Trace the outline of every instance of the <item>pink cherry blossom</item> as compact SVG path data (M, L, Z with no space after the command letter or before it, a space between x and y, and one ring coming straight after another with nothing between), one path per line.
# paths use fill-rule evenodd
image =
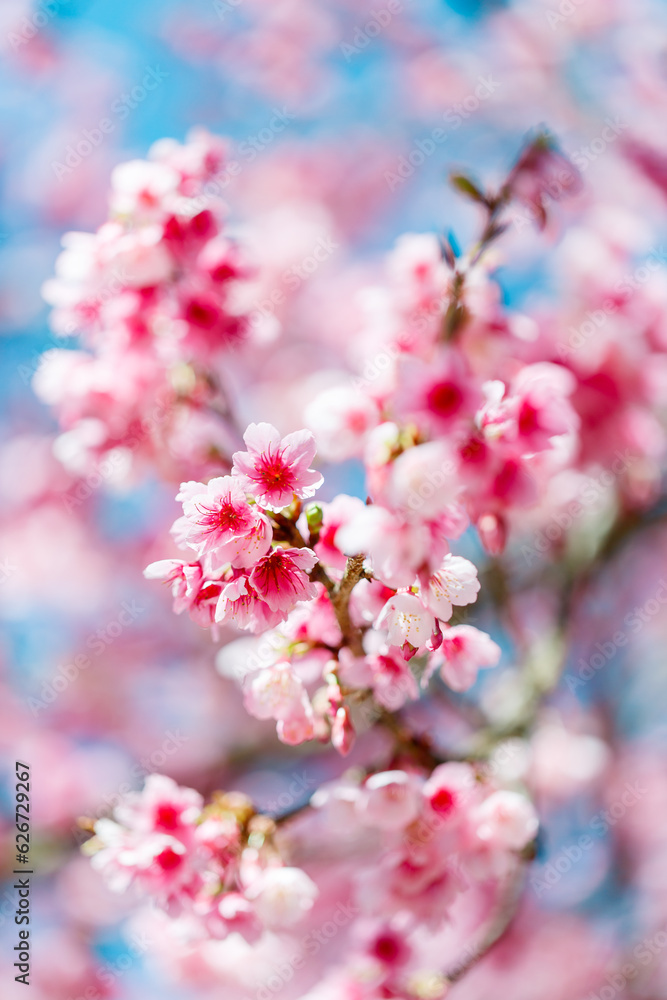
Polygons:
M444 534L433 532L428 524L414 523L394 514L380 505L367 506L336 532L335 545L348 555L363 553L369 556L375 576L389 587L404 588L412 585L418 572L423 566L441 562L449 547Z
M160 560L149 565L144 571L144 576L148 579L158 579L171 584L172 590L174 613L179 614L187 610L192 620L202 627L211 627L215 621L216 606L220 596L222 585L218 579L207 579L204 569L199 561L195 563L186 563L181 560Z
M277 429L268 423L250 424L244 435L244 441L249 451L235 453L233 457L234 465L233 471L261 506L277 511L291 504L295 495L302 499L312 497L323 481L322 475L308 467L315 454L316 447L313 435L307 431L298 431L281 438Z
M418 816L420 804L419 785L404 771L387 771L371 775L363 787L364 794L357 807L363 822L379 829L391 831L405 828Z
M165 164L139 160L135 160L118 165L113 172L111 180L113 193L111 203L112 211L119 216L136 215L150 217L160 210L165 196L174 195L181 180L177 171Z
M199 819L203 805L203 797L193 789L180 787L172 779L162 775L152 774L147 777L142 793L130 793L116 811L116 816L121 823L130 829L140 832L150 832L170 834L181 834Z
M365 508L363 501L356 497L352 497L345 494L340 494L329 503L322 503L322 524L314 550L321 561L327 566L340 570L344 569L347 561L346 555L341 551L336 542L337 531L356 516L362 513Z
M144 575L147 579L157 579L171 584L174 601L173 606L174 613L179 614L192 608L200 592L203 579L203 571L200 563L187 563L182 560L173 559L155 561L145 568Z
M475 773L471 765L466 763L450 762L436 767L422 789L423 794L430 808L436 815L440 824L450 824L461 823L466 817L468 807L477 800L480 793L476 790Z
M305 423L314 434L320 455L327 460L338 461L360 455L363 451L368 433L377 425L379 418L377 405L365 395L348 386L336 386L322 392L310 403L304 412Z
M479 839L510 850L519 850L526 846L534 837L538 828L538 818L530 801L524 796L512 791L502 790L494 793L481 804L475 812L476 832Z
M534 452L548 447L553 437L574 431L578 428L579 420L568 399L577 385L567 370L558 365L542 363L524 366L514 380L509 393L502 382L497 381L486 383L484 388L487 400L475 419L487 439L515 445L523 452Z
M214 478L197 491L197 484L183 484L177 498L183 499L184 516L188 525L184 533L184 539L200 556L213 552L218 563L230 562L234 567L245 568L253 566L271 547L271 526L265 515L249 505L242 489L232 476Z
M318 558L312 550L305 548L282 548L278 547L258 561L253 568L249 579L251 584L264 602L274 611L286 614L292 610L297 602L316 598L318 593L315 584L309 580L308 574L315 566Z
M274 665L248 678L245 688L245 703L251 713L256 717L262 719L283 719L306 710L305 706L307 702L303 685L288 662L279 662Z
M480 588L476 568L469 560L447 553L439 570L428 578L428 582L422 587L421 595L424 605L435 617L444 622L448 621L453 612L453 606L465 606L475 602Z
M336 710L331 726L331 742L333 747L343 756L347 756L351 751L356 739L356 734L350 710L346 705L340 705Z
M287 616L280 611L272 609L252 586L248 575L240 574L229 581L221 583L215 611L215 621L219 623L226 622L232 623L242 629L247 629L255 633L261 632L276 625Z
M391 463L387 483L378 498L387 503L390 508L409 518L431 521L436 520L454 504L461 490L455 457L442 442L431 442L407 449Z
M445 629L442 634L442 643L437 652L432 655L427 676L439 667L442 678L448 686L457 691L467 690L475 683L479 669L496 666L501 656L500 647L491 639L489 635L473 626L462 624Z
M35 229L98 216L97 231L68 233L45 289L56 348L18 368L6 409L29 428L10 444L0 439L0 611L30 661L0 671L0 741L35 783L29 822L51 884L48 917L78 942L71 976L65 948L51 982L34 969L36 1000L64 1000L96 991L94 946L121 920L138 929L163 968L164 989L189 995L327 1000L441 1000L446 995L542 1000L605 995L624 966L626 923L651 942L664 923L667 800L661 756L659 650L664 646L667 300L661 239L667 192L667 147L654 128L667 104L661 37L641 11L631 25L622 4L591 0L573 17L525 3L497 4L487 16L432 25L410 9L384 24L371 3L253 0L216 30L175 1L159 28L174 58L193 58L237 79L240 116L255 91L277 102L263 128L239 121L240 149L201 130L113 169L107 214L96 189L109 148L68 167L82 147L76 138L50 184L4 149L17 211L28 194ZM587 163L583 183L546 128L528 138L503 176L480 156L452 184L469 203L442 230L430 181L454 168L445 146L426 169L414 166L436 140L429 117L478 103L464 127L499 142L506 121L547 119L565 131L571 162ZM371 94L379 57L398 76L392 133L318 141L283 126L346 89L351 71ZM13 329L31 329L32 243L7 254L0 318ZM8 32L16 73L59 87L61 54L47 30L30 39ZM562 82L573 48L585 50L601 120L598 137ZM29 432L34 406L18 394L29 379L58 426ZM382 250L401 206L427 231L398 235L393 248ZM56 660L31 624L38 617L57 623ZM658 952L641 989L658 997L665 971ZM604 836L580 839L592 814L611 818ZM93 866L67 852L75 830ZM243 156L243 149L276 132L259 156ZM499 98L479 97L499 74ZM8 26L27 1L9 0ZM168 530L174 493L183 510ZM356 42L381 32L364 54ZM236 777L242 792L219 788Z
M375 623L375 628L387 630L390 644L402 648L406 642L415 649L423 648L434 630L435 624L433 617L424 607L416 595L408 592L398 592L386 603Z
M300 922L312 908L318 894L317 886L301 869L290 867L267 867L250 884L246 891L246 897L252 901L262 921L267 927L274 929L291 927Z
M339 656L339 675L346 685L360 689L371 688L377 703L389 711L396 711L407 702L419 698L419 686L408 664L395 647L382 645L377 652L373 652L363 657L356 657L346 648L341 649Z

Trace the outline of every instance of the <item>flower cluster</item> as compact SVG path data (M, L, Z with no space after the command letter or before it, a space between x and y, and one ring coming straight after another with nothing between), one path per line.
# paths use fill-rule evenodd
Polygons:
M501 651L489 636L468 624L448 626L454 608L475 602L480 586L473 563L447 552L437 564L424 551L418 562L407 543L403 549L404 564L395 561L393 573L377 561L377 548L371 544L367 513L389 513L383 508L369 508L355 498L341 494L329 504L309 504L301 514L301 501L313 496L323 477L309 466L315 455L315 438L306 430L282 437L270 424L251 424L243 437L248 451L234 453L231 474L202 483L184 482L177 496L184 514L175 521L171 533L181 548L192 550L197 560L168 559L149 564L144 575L171 584L175 613L186 611L201 626L233 625L256 634L262 633L271 654L254 669L246 649L238 674L244 678L245 707L255 718L275 720L280 741L294 745L316 738L332 741L343 754L350 751L355 731L345 695L372 697L380 707L392 710L419 696L418 684L406 663L418 654L426 658L422 679L423 686L437 669L452 689L462 691L473 685L479 668L496 665ZM338 596L346 580L350 581L346 626L341 624ZM353 539L364 538L371 555L367 560ZM357 576L350 580L348 557L357 564ZM444 533L440 533L438 552L448 548ZM389 580L403 584L400 590L387 585Z
M664 279L667 146L656 127L667 107L660 0L420 5L368 0L215 0L201 18L185 0L155 5L163 71L127 78L147 37L145 16L128 58L93 25L89 45L67 45L77 17L44 27L56 3L5 0L1 18L19 91L25 82L26 141L4 143L3 167L13 204L3 216L0 319L17 360L25 361L36 332L33 275L57 225L100 229L67 234L45 297L52 307L50 352L24 369L59 426L46 431L8 369L5 415L21 423L18 437L0 441L0 617L10 623L16 667L0 672L3 746L41 788L30 807L31 839L47 877L49 928L36 928L32 1000L152 994L146 974L159 963L158 995L254 1000L518 1000L667 995L667 840L663 704L667 593L667 284ZM131 141L176 96L181 119L198 105L206 119L228 107L235 144L200 131L156 143L144 159L123 163L124 120L133 107ZM446 227L424 214L444 201L440 178L456 131L491 185L458 170L449 178L463 212L445 200ZM531 134L504 175L494 169L518 122L555 121L563 131L563 151L544 127ZM364 105L364 128L343 112L353 91ZM99 211L105 163L114 162L108 210ZM175 495L179 506L170 538L162 517ZM22 993L7 956L8 1000ZM386 93L401 95L386 129ZM21 212L29 211L29 233L13 232ZM105 945L123 934L127 955ZM585 71L585 101L571 96Z
M95 837L87 845L94 867L101 871L113 891L123 892L132 884L175 918L182 918L191 935L221 939L235 931L252 943L265 931L292 926L308 913L318 893L315 884L302 870L285 865L272 841L272 824L267 818L256 815L249 798L238 793L217 794L207 807L197 791L179 786L166 776L150 775L141 793L129 793L114 810L114 818L99 819L94 826Z
M183 515L173 524L172 533L181 548L193 550L197 557L195 561L163 560L152 564L144 571L147 577L171 582L175 612L189 611L192 618L203 626L228 622L253 632L263 631L285 619L298 602L313 598L317 592L308 575L318 561L315 553L306 547L298 548L282 545L275 539L274 530L279 525L270 517L299 498L311 497L322 481L322 476L308 467L315 454L315 442L307 430L281 437L270 424L251 424L244 435L247 451L234 453L231 475L213 478L207 483L183 482L176 498L183 503Z
M320 821L344 830L348 842L363 841L370 830L373 855L357 875L355 891L362 911L370 916L381 916L387 920L407 912L434 931L447 919L449 908L457 896L476 883L501 879L516 865L518 854L533 841L539 824L533 806L522 793L500 788L478 776L471 764L454 762L439 764L427 778L417 771L399 769L373 773L360 784L352 779L320 787L312 802Z
M226 143L199 130L184 146L167 139L154 145L148 159L121 163L113 172L109 218L95 234L71 233L65 236L54 279L47 282L43 294L53 306L52 325L57 338L79 335L83 349L56 348L45 355L33 381L38 395L55 408L64 432L57 443L59 457L77 473L87 472L111 452L121 479L146 460L161 465L172 477L187 468L207 469L211 457L227 456L233 438L220 368L221 357L250 334L247 285L250 272L239 248L225 232L224 209L215 180L225 165Z
M521 364L515 357L523 350L521 317L504 317L483 262L457 261L457 273L467 276L461 294L466 317L455 336L441 337L454 277L441 257L436 237L403 237L391 262L392 273L399 272L398 288L386 290L386 309L394 318L383 327L384 349L377 346L377 328L367 334L385 363L375 379L359 374L350 385L329 389L311 401L304 415L325 458L341 458L341 440L346 442L344 457L363 457L368 491L374 503L349 530L345 543L350 549L366 538L366 550L374 559L377 575L390 586L403 586L425 559L434 570L447 550L446 538L457 538L473 520L488 551L499 553L505 545L508 517L537 504L545 492L551 475L565 467L579 445L580 416L571 402L577 381L562 365L545 361ZM494 327L493 351L482 349L490 324Z

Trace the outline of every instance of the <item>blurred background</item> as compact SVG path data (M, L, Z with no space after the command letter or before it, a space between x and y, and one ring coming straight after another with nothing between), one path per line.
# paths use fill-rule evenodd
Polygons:
M517 219L498 275L506 304L525 309L581 292L591 267L605 267L583 240L562 253L567 226L589 227L635 260L661 251L666 232L667 4L653 0L337 0L99 0L3 0L0 10L0 328L2 359L0 402L0 744L3 749L3 840L12 848L14 755L30 760L33 779L33 862L40 875L34 894L33 1000L222 998L211 964L165 954L131 930L132 901L111 896L78 852L76 817L100 815L152 771L163 772L204 792L235 784L271 811L307 797L331 764L302 762L242 711L235 686L215 671L215 644L189 620L174 617L164 593L142 580L142 568L153 559L176 512L173 487L147 476L120 490L98 483L69 502L77 483L51 455L56 424L30 388L42 352L55 344L39 289L52 274L63 232L96 229L106 218L110 171L122 161L145 156L151 144L166 135L182 141L195 125L230 138L240 169L225 191L232 228L249 236L276 270L300 263L323 234L335 245L330 257L289 305L283 323L296 332L278 358L295 373L294 423L312 376L332 354L344 316L332 303L377 274L381 258L403 231L449 231L464 246L474 230L475 213L446 186L447 170L462 166L489 184L502 178L530 130L547 126L585 179L585 191L574 206L556 205L557 222L542 236ZM571 661L531 758L546 826L523 913L494 958L455 989L462 998L488 997L491 982L509 1000L586 1000L589 995L667 997L667 730L665 723L667 614L657 595L667 571L667 534L658 530L615 563L576 625ZM240 403L243 416L270 417L281 385L268 358ZM2 997L22 996L9 968L14 929L9 882L0 895ZM648 961L634 957L643 992L627 994L607 980L609 965L649 938ZM619 622L629 641L604 654L604 670L590 665L596 642L606 643ZM346 464L326 486L361 494L360 470ZM628 783L640 789L607 823L600 811L618 804ZM434 128L445 134L415 168L409 154L431 147ZM587 834L593 845L573 864L571 847ZM264 751L266 767L247 775L245 761ZM606 767L610 732L615 740L613 773ZM641 627L621 623L639 606Z

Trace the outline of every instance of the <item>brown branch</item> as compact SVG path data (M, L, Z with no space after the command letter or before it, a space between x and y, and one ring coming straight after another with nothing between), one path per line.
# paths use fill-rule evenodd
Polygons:
M346 567L341 580L329 594L344 641L356 656L363 656L362 632L352 623L349 612L349 601L352 591L358 582L366 576L364 568L364 554L348 557Z

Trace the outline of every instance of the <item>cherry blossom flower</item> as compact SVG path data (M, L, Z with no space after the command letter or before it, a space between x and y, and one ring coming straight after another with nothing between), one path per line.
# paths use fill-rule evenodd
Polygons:
M283 548L277 547L257 562L251 571L250 582L263 601L274 611L288 614L299 601L311 600L319 595L316 586L308 579L308 574L317 563L317 557L312 550L305 548Z
M339 461L362 454L368 433L379 423L379 414L377 404L367 396L348 386L336 386L322 392L310 403L304 412L305 423L314 434L321 457L331 461Z
M437 815L439 824L461 823L467 817L467 810L479 797L474 770L470 764L455 762L449 762L437 766L423 786L422 792L430 808Z
M387 771L375 774L368 778L363 787L364 793L357 806L363 822L383 830L391 830L404 829L418 816L420 805L420 796L418 786L405 771Z
M462 624L445 629L442 634L442 643L436 654L432 654L425 680L439 667L442 678L454 691L463 691L468 689L475 683L479 669L496 666L501 656L500 647L491 639L489 635L473 626Z
M239 569L254 566L271 548L272 531L268 519L255 507L250 506L237 480L230 476L213 478L207 485L189 483L183 484L177 498L182 500L185 520L183 535L184 541L196 551L200 557L207 553L214 553L218 564L230 563Z
M417 596L408 592L398 592L387 602L377 619L375 625L377 629L387 629L389 641L392 645L401 648L406 644L414 650L424 647L434 630L435 626L434 618L425 608Z
M180 614L185 610L191 609L201 591L203 580L203 571L200 562L188 563L178 559L167 559L154 562L145 568L144 575L147 579L154 579L161 580L172 585L173 607L174 613Z
M240 574L228 582L221 583L215 611L215 621L219 623L228 622L235 624L238 628L247 629L255 633L259 633L275 626L287 616L281 612L274 610L267 604L252 586L247 575Z
M235 453L233 457L234 464L233 471L260 505L277 512L290 504L295 495L302 499L312 497L323 481L322 475L308 467L314 457L316 448L314 436L308 431L298 431L281 438L277 429L268 423L250 424L244 435L244 441L249 451Z
M367 506L336 532L335 545L348 555L364 553L368 555L375 576L391 588L406 588L412 585L419 570L425 565L439 564L449 548L444 534L432 531L428 524L414 523L394 514L380 505Z
M281 719L302 711L306 703L303 685L292 669L290 662L284 661L276 664L248 678L245 687L245 703L251 714L260 719Z
M512 850L519 850L526 846L536 835L538 827L538 818L530 801L524 796L508 790L501 790L493 793L475 811L476 831L479 838L500 847Z
M312 908L318 895L318 891L314 882L301 869L290 867L267 867L249 884L245 896L252 901L258 914L264 925L272 929L291 927L300 922Z
M429 521L436 520L454 505L461 489L455 457L442 442L432 442L407 449L391 463L386 484L378 498L390 508L408 518Z
M553 438L576 430L580 422L568 399L577 385L569 372L561 366L547 363L524 366L513 381L509 392L501 381L486 382L484 388L487 401L477 414L476 422L488 440L516 445L522 453L535 452L549 447Z
M144 576L148 579L159 579L172 584L173 610L177 615L187 610L192 620L202 627L207 628L214 625L216 608L221 593L222 585L218 579L208 580L201 562L187 563L181 560L160 560L149 565L144 571Z
M383 645L379 650L362 657L356 657L345 647L339 651L339 675L346 685L359 689L370 688L378 704L390 711L396 711L407 702L419 698L419 688L416 680L404 658L400 655L395 647Z
M338 546L336 540L339 529L365 510L365 504L358 498L339 493L330 503L322 503L322 523L314 549L318 557L326 566L341 570L345 568L347 557Z
M421 598L426 608L441 621L446 622L451 618L454 606L465 606L475 602L480 588L476 568L469 560L447 553L439 570L430 576L421 589Z
M203 797L193 789L178 786L174 780L162 775L152 774L147 777L141 793L129 793L121 805L116 808L116 815L120 822L128 828L141 832L150 832L170 834L178 834L190 827L199 819L203 805Z

